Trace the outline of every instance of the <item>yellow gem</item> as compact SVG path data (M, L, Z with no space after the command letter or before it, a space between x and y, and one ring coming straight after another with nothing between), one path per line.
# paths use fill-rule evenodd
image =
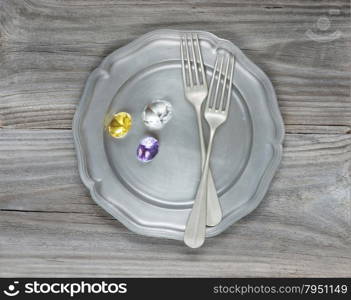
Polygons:
M125 112L120 112L116 114L115 114L112 119L108 126L108 131L111 136L115 138L121 138L125 136L129 131L131 127L132 123L132 119L131 115Z

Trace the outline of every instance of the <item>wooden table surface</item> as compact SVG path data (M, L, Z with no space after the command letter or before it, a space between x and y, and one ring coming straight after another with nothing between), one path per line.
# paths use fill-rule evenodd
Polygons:
M152 1L74 0L0 0L0 276L250 276L293 276L351 276L351 165L350 32L350 2L346 0L325 1L281 0ZM259 208L218 236L208 240L203 248L195 251L186 248L181 242L140 236L129 231L94 203L79 177L71 130L73 116L88 75L110 52L147 32L162 28L205 30L232 41L242 49L271 79L278 95L279 104L286 126L283 160L269 191Z

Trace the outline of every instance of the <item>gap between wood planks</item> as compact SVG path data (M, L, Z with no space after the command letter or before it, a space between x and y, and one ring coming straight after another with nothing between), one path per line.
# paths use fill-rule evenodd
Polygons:
M285 124L285 134L351 134L351 126L345 125L339 125L325 124L321 125L309 124ZM1 126L0 124L0 130L25 130L23 129L36 131L45 130L72 130L72 128L66 127L42 127L34 128L36 127L28 128L29 127L23 128L19 127ZM309 130L294 129L297 127L306 127L311 129ZM328 130L329 127L332 130Z

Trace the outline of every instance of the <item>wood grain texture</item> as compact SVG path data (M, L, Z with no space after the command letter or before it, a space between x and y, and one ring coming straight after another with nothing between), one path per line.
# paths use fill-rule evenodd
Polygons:
M351 276L351 99L350 95L351 57L350 2L346 0L324 1L243 0L191 1L134 0L130 1L100 0L0 0L0 276L220 276L271 276L275 277L290 276ZM269 191L259 208L217 237L209 239L204 247L197 251L190 250L177 241L144 237L130 232L96 205L80 181L71 133L72 118L88 75L106 55L146 32L162 28L207 30L232 41L270 77L276 90L287 132L282 163ZM308 35L309 29L322 39L337 32L339 37L328 42L311 39ZM316 25L327 16L331 27L323 31Z
M0 126L6 128L71 128L71 120L88 74L99 64L104 56L146 32L161 28L197 28L209 31L234 42L257 64L268 74L274 84L288 132L293 125L292 132L296 129L295 125L307 125L314 132L324 132L323 126L341 126L347 133L351 128L350 75L350 4L349 0L339 1L246 1L98 1L18 0L0 0L0 41L1 45L0 60ZM309 29L323 38L335 32L340 32L340 37L330 42L318 42L306 36ZM329 30L321 31L316 26L318 19L327 15L331 23ZM339 13L331 15L331 9Z
M274 276L351 276L351 240L350 235L351 217L350 212L351 135L291 134L286 137L283 161L269 192L258 209L217 237L207 240L205 247L197 251L188 250L181 242L140 236L130 232L95 205L79 180L71 132L66 130L4 130L0 130L0 275L6 276Z

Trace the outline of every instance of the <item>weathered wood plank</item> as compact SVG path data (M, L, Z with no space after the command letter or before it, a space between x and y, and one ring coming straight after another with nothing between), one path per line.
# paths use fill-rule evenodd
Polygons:
M195 252L188 249L180 242L139 236L130 232L95 205L79 179L71 134L70 130L33 130L1 129L0 137L0 276L300 276L351 276L350 230L351 226L351 178L351 135L341 134L288 134L285 140L283 161L269 192L258 209L219 236L208 240L203 248Z
M351 130L349 126L329 125L297 125L287 124L286 126L285 124L285 129L286 133L290 133L294 134L303 133L307 134L311 133L316 134L350 134Z
M350 4L348 0L328 1L226 1L101 1L91 0L87 1L25 0L0 0L0 128L71 128L71 120L88 74L110 52L149 31L161 28L196 28L209 31L234 42L269 75L276 89L282 113L289 132L308 133L325 133L333 125L336 131L349 132L351 128L350 69ZM320 42L310 39L306 33L309 29L323 37L338 31L341 36L330 42ZM316 29L318 19L326 15L331 23L329 30L324 31Z

